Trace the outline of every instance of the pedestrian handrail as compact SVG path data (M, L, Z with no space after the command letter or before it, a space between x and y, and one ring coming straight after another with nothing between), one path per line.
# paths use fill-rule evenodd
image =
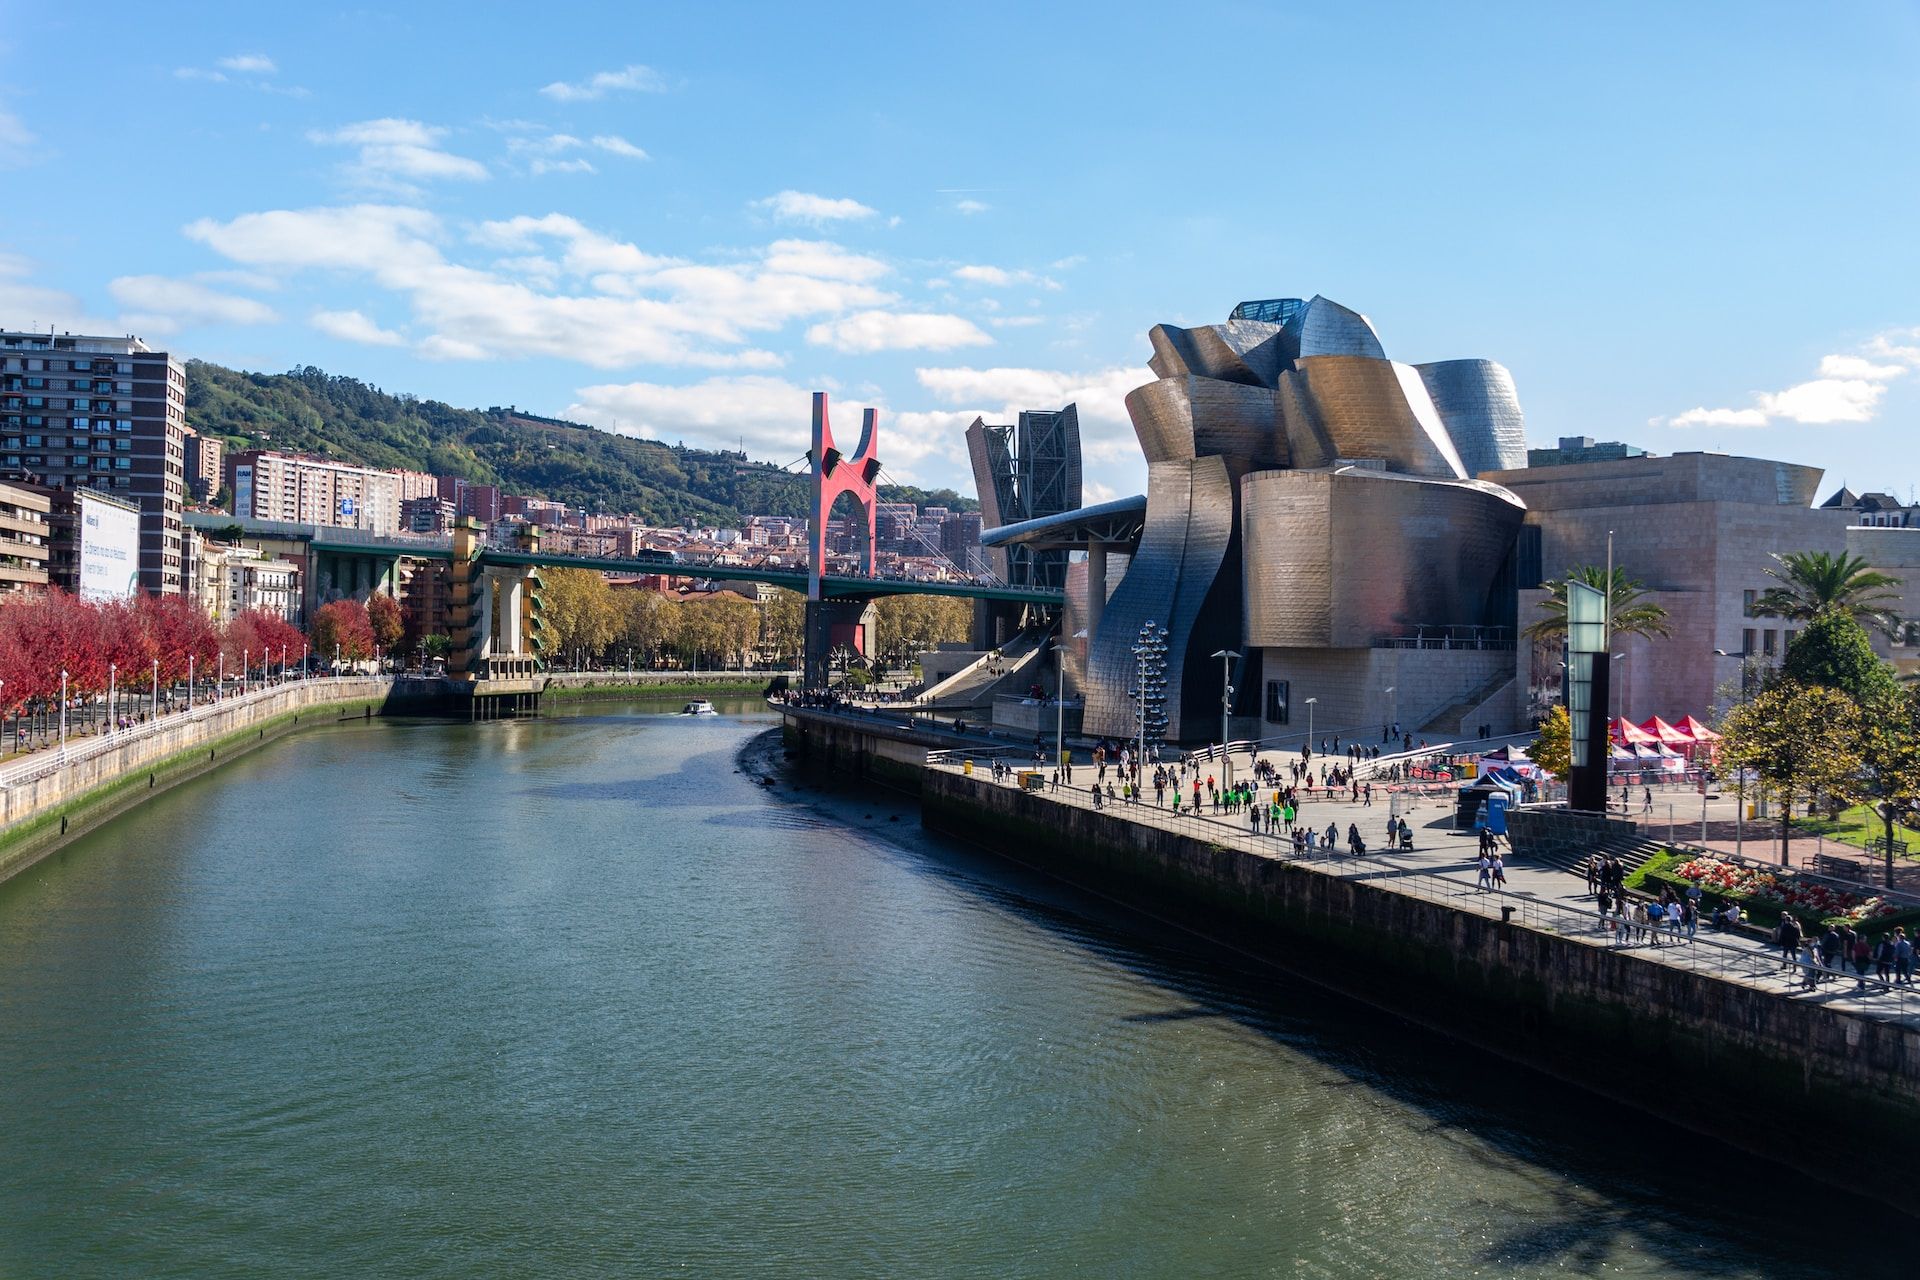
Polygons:
M98 756L184 723L200 721L234 708L267 699L289 687L337 686L345 683L381 680L391 683L391 677L342 676L311 678L265 686L242 694L228 695L181 710L168 711L125 728L111 728L80 741L70 739L64 748L54 746L37 751L27 758L0 767L0 789L18 786L58 772L62 767Z
M1253 832L1248 821L1187 810L1177 812L1151 801L1150 792L1130 802L1123 797L1093 803L1088 787L1065 785L1028 793L1060 804L1127 817L1284 862L1302 864L1334 874L1389 881L1392 889L1555 935L1632 952L1636 957L1750 985L1786 973L1790 983L1805 978L1805 962L1789 967L1778 949L1635 924L1612 917L1604 921L1598 911L1511 890L1479 887L1464 858L1458 875L1393 862L1391 852L1363 854L1323 848L1295 855L1289 834ZM1920 1015L1920 986L1886 982L1845 968L1835 970L1816 965L1816 974L1855 981L1862 996L1895 998L1895 1007L1850 1007L1844 1012L1874 1021L1903 1022ZM965 752L953 752L929 765L956 770ZM1780 999L1807 988L1768 989L1758 988ZM1303 818L1299 826L1315 826L1311 818Z

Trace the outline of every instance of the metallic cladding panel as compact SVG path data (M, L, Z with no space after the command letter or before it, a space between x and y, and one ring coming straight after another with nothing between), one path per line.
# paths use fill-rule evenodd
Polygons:
M1386 354L1380 339L1365 316L1316 294L1288 326L1298 334L1297 353L1299 357L1338 355L1368 357L1377 360L1386 360Z
M1287 465L1292 455L1287 441L1276 425L1275 392L1264 387L1248 386L1203 377L1163 378L1135 389L1126 396L1127 407L1148 464L1217 454L1258 460L1264 465Z
M1510 372L1492 360L1464 359L1416 365L1432 400L1456 446L1469 477L1485 471L1518 469L1526 465L1525 419Z
M1333 461L1320 453L1330 443L1336 458L1382 458L1391 470L1413 475L1451 479L1464 477L1462 466L1429 404L1422 404L1425 414L1415 412L1399 373L1389 361L1352 356L1304 356L1295 371L1286 377L1299 380L1298 396L1311 404L1311 420L1303 425L1307 447L1303 449L1296 438L1295 454L1302 466ZM1297 433L1291 417L1286 424L1290 437Z
M1250 386L1273 387L1283 369L1291 365L1293 338L1279 325L1239 319L1220 325L1189 329L1157 324L1148 333L1154 352L1148 366L1161 378L1197 376Z
M1413 367L1392 361L1392 367L1414 419L1436 451L1445 459L1455 477L1464 479L1469 476L1443 420L1433 403L1423 380Z
M1010 472L1004 435L1000 430L988 427L981 418L976 418L966 431L966 441L980 503L983 529L996 527L1007 522L1007 513L1002 509L1000 476ZM1004 581L1007 573L1008 553L1004 547L986 550L985 557L991 572Z
M1490 595L1525 513L1514 496L1492 485L1414 479L1382 472L1343 468L1335 471L1265 471L1248 474L1241 487L1247 644L1268 647L1365 647L1397 628L1416 625L1480 625L1487 622Z
M1224 593L1214 589L1236 537L1236 475L1223 458L1160 461L1149 465L1148 523L1139 549L1106 606L1088 655L1085 732L1124 738L1134 731L1133 685L1136 674L1132 649L1144 624L1150 620L1168 628L1168 734L1175 739L1204 734L1204 719L1212 709L1205 698L1192 697L1189 685L1206 679L1208 648L1196 658L1194 650L1231 641L1233 582Z
M1200 370L1200 358L1193 348L1189 330L1177 326L1155 325L1149 330L1148 337L1154 353L1147 362L1151 371L1159 378L1182 378Z

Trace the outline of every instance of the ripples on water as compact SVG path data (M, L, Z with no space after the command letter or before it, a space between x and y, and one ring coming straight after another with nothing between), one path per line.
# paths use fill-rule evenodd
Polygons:
M1781 1173L1309 989L1001 862L924 836L912 811L885 797L783 784L770 792L736 771L736 752L765 722L739 716L699 722L630 710L476 726L383 724L298 737L165 795L0 890L0 1276L522 1275L1029 1276L1825 1275L1838 1254L1827 1235L1780 1211L1834 1203ZM1906 1230L1850 1211L1852 1241ZM1855 1252L1846 1274L1879 1273Z

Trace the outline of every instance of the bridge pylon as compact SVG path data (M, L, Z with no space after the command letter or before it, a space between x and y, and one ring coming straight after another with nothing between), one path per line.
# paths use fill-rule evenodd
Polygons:
M823 585L827 562L827 524L834 504L842 494L851 495L862 510L866 526L861 555L863 575L872 578L876 565L877 478L879 473L877 410L863 410L861 439L850 457L835 445L830 423L828 393L815 391L812 398L811 474L812 506L809 535L810 559L805 615L803 668L806 687L821 687L830 679L832 652L845 646L864 658L871 655L872 618L870 597L826 597Z

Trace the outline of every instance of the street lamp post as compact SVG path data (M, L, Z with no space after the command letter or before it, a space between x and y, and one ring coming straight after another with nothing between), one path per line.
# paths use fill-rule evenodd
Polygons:
M216 702L223 700L224 696L224 649L218 654L217 667Z
M1230 682L1232 661L1239 659L1243 655L1228 649L1223 649L1210 655L1223 661L1222 723L1221 744L1223 763L1223 780L1228 787L1232 786L1232 770L1229 746L1230 736L1230 715L1233 687Z
M117 664L111 662L109 668L110 674L109 697L108 701L109 725L109 734L117 732L117 718L115 710L117 687Z
M1736 857L1743 853L1744 799L1744 767L1736 766ZM1748 661L1751 654L1745 650L1736 655L1722 649L1716 649L1712 651L1716 657L1732 657L1740 660L1740 694L1739 705L1744 709L1748 691Z
M1389 686L1384 691L1390 698L1390 723L1397 728L1398 724L1397 709L1397 686Z
M1309 713L1309 731L1307 737L1307 744L1310 751L1314 740L1313 733L1314 709L1317 703L1317 697L1309 697L1304 701Z
M152 717L156 722L158 718L158 659L154 658L152 662Z
M66 758L67 748L68 700L68 672L63 668L61 672L60 747L60 758L64 762Z
M195 681L195 655L189 653L189 690L188 709L192 709L194 705Z
M241 671L240 688L243 698L247 691L248 677L250 662L250 650L243 646L243 659Z

